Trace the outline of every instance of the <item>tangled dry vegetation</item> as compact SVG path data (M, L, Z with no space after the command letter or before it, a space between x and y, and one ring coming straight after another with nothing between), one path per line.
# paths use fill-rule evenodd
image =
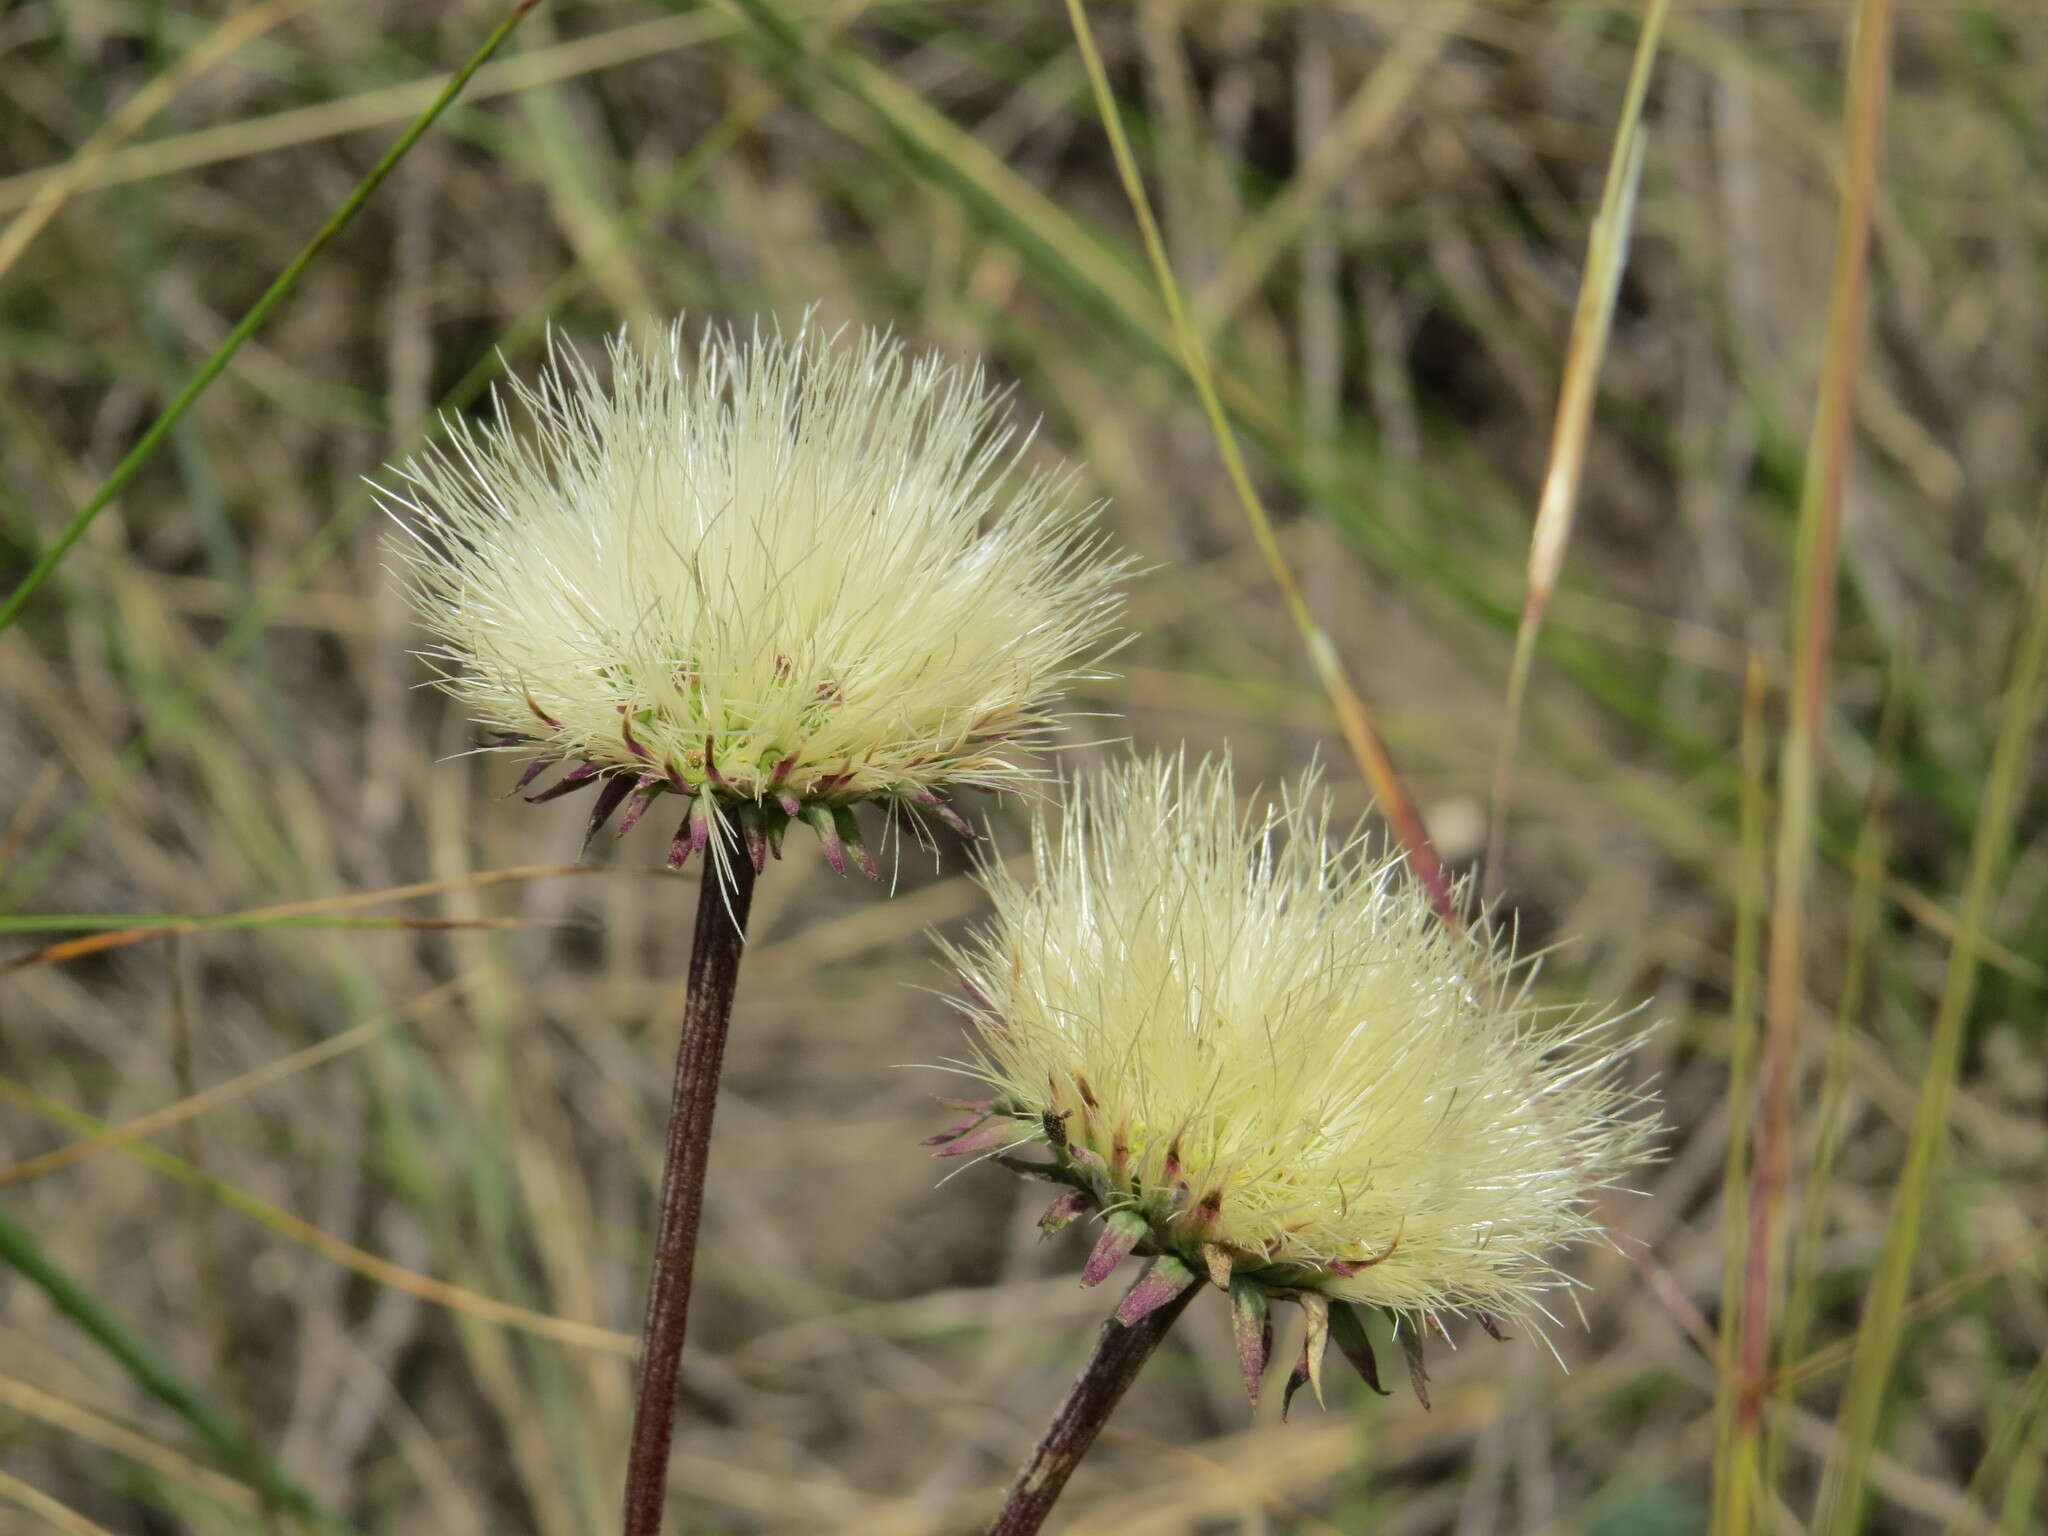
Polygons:
M0 1530L294 1530L200 1426L258 1445L290 1481L365 1534L599 1533L611 1525L690 891L631 843L575 868L581 807L528 809L426 676L362 476L416 446L438 409L478 411L497 356L530 376L546 324L580 342L687 313L885 323L1013 378L1040 458L1084 460L1119 543L1144 555L1120 679L1085 695L1073 756L1126 729L1143 746L1230 739L1247 782L1321 759L1348 810L1366 802L1174 359L1072 40L1057 6L751 0L736 9L578 0L537 9L1 638L0 1208L79 1289L97 1334L19 1271L0 1270ZM1620 1248L1580 1257L1587 1325L1555 1332L1565 1362L1476 1336L1437 1369L1434 1411L1340 1394L1328 1414L1247 1421L1218 1310L1195 1307L1062 1506L1070 1533L1696 1532L1706 1523L1724 1262L1731 1053L1758 996L1754 880L1772 851L1767 792L1743 825L1745 674L1768 749L1783 739L1797 513L1827 306L1842 145L1844 7L1768 0L1675 6L1649 101L1646 170L1566 574L1538 650L1509 829L1506 902L1548 994L1643 998L1664 1023L1637 1068L1660 1080L1672 1131L1642 1194L1604 1202ZM1582 264L1641 15L1632 7L1505 0L1123 1L1093 12L1173 254L1286 546L1454 869L1476 867L1534 508ZM2026 0L1953 0L1899 13L1822 742L1780 1333L1796 1378L1766 1414L1766 1467L1794 1522L1810 1507L1923 1085L2015 648L2033 603L2048 455L2048 196L2042 196L2048 37ZM1073 1285L1081 1234L1039 1243L1034 1194L985 1169L939 1184L924 1152L941 1060L963 1052L926 936L979 910L952 841L885 892L833 878L809 851L761 892L714 1155L676 1477L696 1532L941 1536L972 1530L1071 1374L1104 1301ZM0 565L12 583L498 14L488 7L262 0L244 9L22 4L0 14ZM2036 773L1990 893L1974 1001L1871 1481L1871 1532L2022 1530L2044 1439L2048 850ZM171 1410L105 1342L118 1326L198 1388L197 1418ZM988 804L1001 846L1022 847L1014 810ZM79 1140L150 1115L142 1141ZM165 931L164 917L257 916Z

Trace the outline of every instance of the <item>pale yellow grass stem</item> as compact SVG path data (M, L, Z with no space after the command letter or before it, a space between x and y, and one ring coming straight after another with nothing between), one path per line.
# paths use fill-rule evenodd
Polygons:
M1824 360L1805 469L1794 580L1793 659L1787 734L1781 758L1765 1000L1766 1042L1760 1115L1752 1168L1742 1328L1743 1401L1737 1416L1737 1456L1755 1456L1767 1379L1782 1240L1779 1212L1788 1182L1792 1096L1805 1005L1806 912L1818 834L1816 807L1829 658L1834 629L1837 558L1845 477L1851 445L1855 381L1862 354L1866 276L1884 116L1891 24L1890 0L1858 0L1850 52L1845 127L1850 166L1839 211Z
M156 178L408 120L433 101L443 81L436 76L303 107L200 129L118 149L109 144L87 159L91 142L69 161L0 178L0 211L32 205L60 186L60 196ZM714 40L739 28L737 21L694 12L618 28L528 52L480 70L468 94L472 102L510 94Z
M1395 829L1416 877L1424 884L1439 915L1453 928L1462 926L1449 883L1420 816L1406 792L1373 723L1369 709L1352 684L1330 638L1314 616L1279 543L1269 515L1252 480L1219 394L1207 353L1192 324L1112 92L1081 0L1067 0L1067 9L1118 171L1137 222L1183 363L1196 390L1228 476L1288 612L1303 640L1319 682L1330 698L1341 731L1389 824Z
M112 1536L107 1530L46 1493L4 1471L0 1471L0 1499L14 1504L47 1523L50 1528L67 1536Z
M1598 382L1627 255L1647 140L1642 127L1644 105L1668 7L1668 0L1654 0L1641 31L1611 151L1601 205L1590 232L1587 255L1560 388L1547 469L1531 541L1525 588L1493 777L1481 901L1489 906L1499 897L1513 764L1538 632L1561 571L1576 512Z
M186 1484L206 1498L246 1513L256 1511L260 1497L250 1488L93 1409L30 1382L0 1374L0 1406L39 1421L68 1435L139 1464L169 1482Z
M18 177L0 185L25 185L29 191L19 214L0 233L0 276L5 274L73 194L99 171L116 147L166 107L182 88L274 26L321 0L266 0L230 15L210 34L120 105L66 163L34 174L32 183Z

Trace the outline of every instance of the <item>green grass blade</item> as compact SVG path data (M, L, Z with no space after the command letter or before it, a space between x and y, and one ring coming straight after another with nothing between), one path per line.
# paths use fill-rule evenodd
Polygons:
M1740 1382L1737 1321L1740 1315L1742 1235L1747 1225L1746 1161L1756 1060L1757 965L1765 873L1765 748L1763 719L1767 683L1762 662L1752 656L1745 688L1740 751L1743 774L1740 850L1730 1024L1727 1141L1723 1174L1723 1265L1716 1361L1718 1374L1710 1529L1714 1536L1726 1536L1746 1528L1754 1460L1738 1454L1736 1426Z
M2003 1413L1965 1493L1965 1502L1945 1526L1941 1536L1966 1536L1970 1530L1983 1528L1969 1517L1988 1502L1986 1497L2002 1471L2009 1471L2007 1490L2039 1476L2040 1440L2048 1428L2048 1353L2039 1358ZM2010 1519L2014 1512L2009 1491L2005 1515L1993 1529L2018 1531L2024 1528ZM2015 1459L2025 1453L2033 1465L2031 1472L2023 1472Z
M492 57L538 0L520 0L427 108L404 132L228 334L54 540L0 606L0 633L12 625L34 593L42 586L95 519L123 491L174 428L248 340L297 285L307 271L456 97L473 74Z
M176 1369L49 1256L26 1227L0 1211L0 1259L45 1293L53 1305L120 1364L135 1384L179 1417L228 1469L264 1494L271 1501L322 1531L341 1532L347 1528L286 1477L262 1452L245 1438L232 1420L178 1373Z
M1905 1324L1904 1311L1955 1086L1964 1032L1977 980L1980 942L2012 843L2014 827L2030 768L2031 745L2048 693L2048 537L2044 545L2025 630L2019 644L1971 846L1965 900L1930 1044L1906 1155L1875 1276L1866 1301L1853 1364L1838 1421L1840 1447L1830 1462L1813 1530L1820 1536L1846 1536L1858 1527L1864 1487Z
M1846 1124L1853 1043L1869 990L1869 974L1884 912L1882 885L1889 852L1888 825L1905 712L1903 700L1904 649L1896 654L1877 732L1877 755L1854 859L1854 881L1848 915L1848 947L1824 1061L1813 1153L1801 1199L1800 1228L1795 1241L1774 1373L1774 1396L1788 1408L1796 1398L1796 1388L1783 1371L1804 1354L1813 1321L1819 1315L1823 1241L1827 1233L1837 1160ZM1775 1487L1787 1453L1783 1415L1767 1420L1763 1451L1766 1486Z
M2044 1466L2048 1464L2048 1406L2037 1406L2031 1431L2013 1461L2007 1481L2005 1495L1997 1529L1999 1536L2023 1536L2030 1527Z

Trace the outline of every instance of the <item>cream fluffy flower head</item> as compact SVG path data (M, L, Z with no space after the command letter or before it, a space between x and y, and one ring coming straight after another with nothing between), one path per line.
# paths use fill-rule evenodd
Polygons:
M983 375L879 336L709 334L691 359L678 324L651 348L614 340L608 389L575 354L557 349L536 387L510 386L531 427L456 424L449 444L401 465L384 497L413 536L402 549L446 685L504 747L537 755L522 787L552 762L572 765L557 790L599 785L592 830L630 800L620 831L664 793L689 804L671 859L705 845L711 823L738 821L757 865L791 818L816 825L836 866L858 802L899 802L949 817L941 796L954 786L1015 790L1035 777L1022 757L1053 728L1047 705L1105 644L1123 570L1071 501L1069 476L1030 471Z
M1318 1377L1324 1337L1334 1337L1363 1371L1373 1359L1352 1303L1394 1312L1420 1389L1421 1332L1453 1312L1530 1322L1563 1279L1552 1263L1560 1247L1598 1234L1585 1194L1613 1181L1641 1156L1650 1125L1614 1082L1622 1050L1598 1020L1535 1009L1506 954L1446 929L1399 864L1335 842L1312 778L1263 810L1240 812L1228 759L1191 768L1176 758L1141 758L1079 786L1058 829L1036 824L1034 881L987 869L994 921L948 953L967 985L981 1075L998 1095L935 1141L947 1153L998 1150L1008 1164L1067 1186L1047 1225L1094 1211L1106 1225L1083 1280L1099 1281L1130 1251L1155 1255L1154 1270L1124 1306L1126 1321L1204 1273L1234 1293L1249 1384L1264 1365L1267 1301L1297 1299L1309 1314L1314 1360L1304 1357L1295 1384ZM1014 1156L1035 1142L1051 1154L1044 1163Z

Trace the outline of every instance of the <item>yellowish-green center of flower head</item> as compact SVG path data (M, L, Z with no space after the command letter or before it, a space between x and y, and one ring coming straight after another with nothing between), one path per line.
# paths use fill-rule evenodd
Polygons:
M1263 810L1240 811L1227 759L1191 768L1178 758L1143 758L1079 785L1058 828L1038 821L1033 879L986 870L995 920L949 953L966 983L978 1057L972 1068L997 1094L939 1142L948 1153L1005 1148L1005 1162L1067 1186L1047 1224L1096 1212L1105 1230L1084 1278L1099 1281L1128 1252L1155 1255L1152 1301L1204 1273L1234 1292L1249 1377L1264 1363L1265 1303L1277 1295L1309 1310L1314 1356L1297 1369L1298 1382L1314 1379L1327 1336L1368 1370L1372 1357L1352 1304L1393 1312L1417 1373L1422 1332L1457 1312L1534 1324L1547 1291L1567 1282L1553 1264L1560 1248L1598 1233L1586 1195L1639 1160L1650 1125L1615 1082L1622 1049L1596 1018L1535 1008L1509 956L1444 926L1401 864L1332 841L1324 802L1309 779ZM1032 1164L1014 1154L1042 1142L1050 1159Z
M689 802L671 862L703 847L714 824L737 823L758 866L791 818L814 823L836 865L846 840L860 851L852 806L881 801L955 820L942 798L953 787L1014 790L1035 777L1026 755L1054 728L1049 703L1100 654L1116 614L1123 561L1108 555L1071 497L1071 475L1027 467L1024 439L1000 419L1000 398L979 371L909 352L886 336L711 332L691 357L679 324L653 345L612 341L607 383L578 355L557 348L536 384L509 388L518 409L483 426L454 422L448 443L398 467L384 497L411 536L401 547L446 685L505 748L537 756L522 788L550 764L570 764L566 778L534 799L596 785L593 831L624 803L621 832L664 793Z

